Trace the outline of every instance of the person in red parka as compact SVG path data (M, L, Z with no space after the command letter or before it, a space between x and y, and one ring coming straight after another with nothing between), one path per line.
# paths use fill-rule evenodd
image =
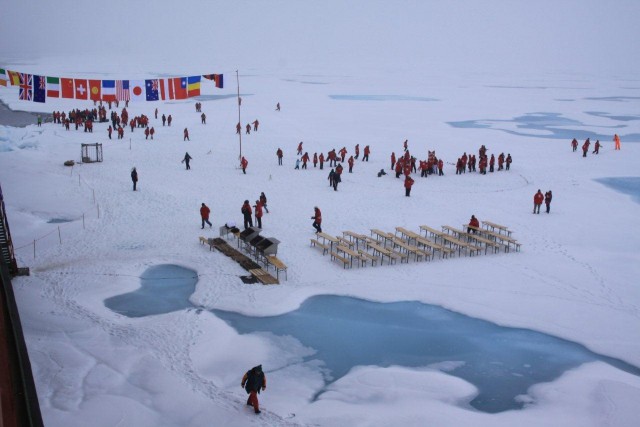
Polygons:
M534 208L533 213L535 214L539 214L540 212L540 208L544 200L544 195L542 194L540 188L534 196Z
M150 129L149 128L145 128L144 135L145 133L145 139L148 139L150 133Z
M278 164L281 165L282 165L283 151L279 148L278 147L276 154L278 158Z
M571 143L571 145L574 153L576 151L578 146L578 142L577 139L574 138Z
M343 147L339 152L339 153L341 157L341 162L343 162L345 161L345 157L347 153L346 147Z
M351 173L352 173L352 169L354 164L354 158L355 157L351 156L350 157L348 160L349 169L348 172Z
M305 152L301 159L303 163L302 168L303 169L307 169L307 162L308 162L310 158L309 157L308 152Z
M355 154L354 158L357 160L359 156L360 152L359 144L356 144L355 149Z
M321 170L323 169L323 165L325 158L323 153L320 153L319 158L318 156L319 164L319 169Z
M200 210L201 220L202 218L202 224L201 229L204 229L205 222L206 223L210 226L211 229L212 225L210 221L209 223L210 208L204 203L202 203Z
M321 225L322 221L322 217L320 209L316 206L315 208L314 206L314 215L310 218L315 220L312 225L316 230L316 233L320 233L322 232Z
M186 129L185 127L183 132L184 136L183 141L190 141L189 137L189 133L187 127Z
M369 145L366 145L364 149L363 157L362 161L367 161L367 163L369 159L370 149Z
M395 152L392 152L391 157L391 169L393 170L395 169L396 159Z
M318 156L316 151L313 156L313 163L315 169L317 166L318 160Z
M259 199L255 201L256 204L254 205L255 211L256 222L258 227L262 229L262 223L261 219L263 215L263 208L262 204Z
M438 172L439 176L443 176L443 167L444 163L442 159L439 159L438 162Z
M154 134L155 132L154 127L151 127L149 132L151 139L152 140L153 140Z
M247 160L243 155L241 159L241 164L240 164L244 175L245 173L246 175L246 169L248 165L248 161Z
M495 158L494 154L492 154L489 161L489 170L491 173L494 172Z
M589 149L590 143L590 142L589 138L587 138L584 143L582 147L583 153L583 157L587 157L587 153Z
M244 203L241 208L241 213L243 214L244 228L245 230L249 228L249 227L253 227L252 214L252 210L248 200L245 200Z
M480 226L478 219L473 215L472 216L468 225L469 225L468 230L467 228L467 233L477 233L477 230L471 227L479 228Z
M297 154L300 155L302 154L303 147L302 149L303 142L301 141L298 146L297 150Z
M395 165L396 178L399 178L402 173L402 163L398 161Z
M412 186L414 182L414 180L408 175L407 175L404 182L405 191L405 195L406 197L410 197L410 194Z
M592 154L599 154L599 149L601 146L601 145L599 141L600 140L596 140L595 144L594 145L594 152L593 150Z

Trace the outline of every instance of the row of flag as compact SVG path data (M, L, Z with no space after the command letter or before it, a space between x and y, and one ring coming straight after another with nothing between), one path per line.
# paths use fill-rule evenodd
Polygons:
M67 98L83 100L106 101L150 101L184 99L200 95L201 79L203 77L214 82L216 87L223 88L223 74L210 74L199 76L138 80L101 80L65 78L35 75L0 69L0 85L5 86L10 85L19 87L18 97L21 100L45 103L47 98Z

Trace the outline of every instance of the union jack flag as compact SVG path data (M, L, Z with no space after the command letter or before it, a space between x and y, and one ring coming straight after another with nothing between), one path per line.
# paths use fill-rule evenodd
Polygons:
M40 78L39 81L39 89L42 90L46 90L46 79L44 78Z
M155 80L152 80L152 90L157 92L159 89L159 84L157 79L153 79Z
M31 101L33 96L33 75L23 73L19 73L19 82L20 80L19 89L19 100Z

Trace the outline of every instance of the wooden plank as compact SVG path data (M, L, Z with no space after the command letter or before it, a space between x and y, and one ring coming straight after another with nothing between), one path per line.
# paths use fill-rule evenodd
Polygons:
M329 250L329 246L319 242L318 240L314 239L310 239L311 241L311 246L323 248L323 255L325 255Z

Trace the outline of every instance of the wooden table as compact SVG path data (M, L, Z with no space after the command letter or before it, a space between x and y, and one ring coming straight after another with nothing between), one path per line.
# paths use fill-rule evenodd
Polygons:
M498 229L498 233L502 234L502 232L508 236L510 236L512 232L505 226L488 221L483 221L481 222L483 226L488 229L491 228L492 232Z

